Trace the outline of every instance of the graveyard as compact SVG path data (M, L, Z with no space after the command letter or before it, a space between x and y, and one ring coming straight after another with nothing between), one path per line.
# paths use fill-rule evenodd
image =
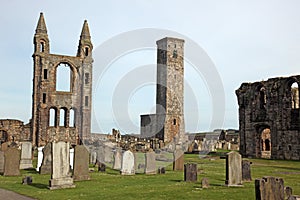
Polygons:
M261 178L265 176L281 177L284 181L284 187L288 186L292 188L294 194L300 194L300 185L299 181L300 167L300 162L294 161L259 159L246 159L252 162L251 171L252 181L247 182L243 182L241 187L231 187L225 186L226 175L225 170L226 164L226 160L220 158L219 153L213 155L209 155L201 157L197 154L184 154L184 163L197 163L197 182L188 182L184 181L184 171L173 171L173 164L166 166L166 174L158 174L154 175L141 173L138 169L135 175L121 175L119 170L115 170L107 166L105 172L98 172L97 166L90 165L89 167L95 171L89 171L90 180L82 181L73 181L76 188L72 188L60 190L48 190L50 175L44 175L40 174L34 169L21 169L21 176L0 176L0 188L7 189L28 196L38 199L68 199L165 199L251 199L255 199L255 189L254 182L256 178ZM32 176L32 184L28 185L23 185L21 179L26 176ZM208 179L209 184L208 188L202 188L201 181L204 177ZM36 166L36 156L33 162L33 166Z

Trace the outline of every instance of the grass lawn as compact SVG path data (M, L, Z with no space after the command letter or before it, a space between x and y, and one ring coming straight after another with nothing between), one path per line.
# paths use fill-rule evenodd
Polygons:
M185 155L185 162L190 162L197 163L199 168L204 173L198 174L198 183L187 183L183 181L183 172L175 172L171 170L172 166L168 166L165 175L149 175L139 174L132 176L121 176L118 171L107 169L105 173L95 172L90 173L91 177L90 181L75 182L77 188L71 189L55 190L51 191L47 188L49 181L51 175L40 175L34 170L21 170L23 176L29 175L33 177L33 185L22 185L21 182L22 177L6 177L0 176L0 188L8 189L12 191L39 199L95 199L203 199L207 200L214 199L230 200L255 199L254 181L250 182L244 183L244 187L234 188L230 188L223 186L225 182L225 159L219 159L219 157L200 159L198 155ZM293 188L293 193L300 195L300 161L294 161L269 160L255 159L251 159L252 163L251 167L253 180L265 176L274 176L284 178L285 186L289 186ZM202 190L200 180L204 177L208 177L210 184L210 188Z

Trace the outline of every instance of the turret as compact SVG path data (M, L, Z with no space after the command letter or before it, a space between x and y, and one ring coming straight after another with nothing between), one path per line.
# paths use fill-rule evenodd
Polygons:
M49 41L47 33L47 28L45 22L45 20L43 14L44 13L40 13L40 15L37 26L35 32L34 39L33 44L34 42L34 53L49 53L50 50L49 45Z
M89 28L87 21L88 20L85 20L83 26L82 31L80 37L78 49L77 53L77 57L91 57L93 46L91 42L91 38Z

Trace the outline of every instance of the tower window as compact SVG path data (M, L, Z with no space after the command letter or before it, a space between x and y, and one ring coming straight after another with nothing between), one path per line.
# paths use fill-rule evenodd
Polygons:
M75 127L75 113L74 109L70 109L69 120L69 127Z
M44 52L45 50L45 46L44 42L40 42L40 52Z
M89 73L85 73L85 84L88 84L89 82Z
M48 77L48 70L46 69L45 68L43 72L44 78L45 79L49 78Z
M88 56L89 54L89 48L87 47L85 47L85 56Z
M60 113L59 126L66 126L66 122L65 124L66 120L66 111L63 107L62 109L61 107L60 111L59 115Z
M178 54L177 55L177 50L174 50L173 53L173 58L177 58Z
M70 65L69 65L65 63L60 63L62 64L59 64L56 70L56 91L61 91L70 92L71 90L71 89L72 71Z
M49 111L49 126L53 126L52 127L56 126L56 120L57 116L56 109L55 108L51 108Z
M85 96L85 106L88 106L89 102L88 104L88 96Z
M46 103L46 93L43 93L42 102L45 103Z
M294 82L291 86L291 98L292 108L294 109L298 109L299 107L299 90L297 82Z
M176 125L176 119L173 119L173 125Z

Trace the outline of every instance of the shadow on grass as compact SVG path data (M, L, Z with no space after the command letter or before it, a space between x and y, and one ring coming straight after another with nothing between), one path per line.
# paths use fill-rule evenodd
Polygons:
M39 174L38 170L37 172L36 169L32 168L28 168L30 169L23 169L26 173L31 174Z
M39 183L33 183L31 184L30 185L30 186L40 189L48 189L48 185Z
M174 179L169 181L176 182L185 182L182 180L177 180L179 179L175 180Z

